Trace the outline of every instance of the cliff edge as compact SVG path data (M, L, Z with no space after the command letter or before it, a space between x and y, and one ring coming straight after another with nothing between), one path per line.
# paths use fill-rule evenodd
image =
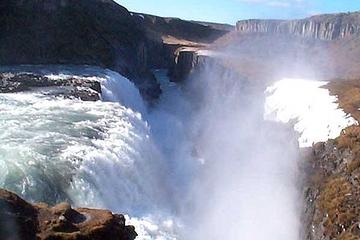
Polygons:
M354 12L352 13L328 14L313 16L312 17L299 20L259 20L255 19L249 20L238 21L236 25L236 29L238 32L251 33L285 33L293 35L318 39L327 40L332 40L345 38L354 35L359 35L360 31L360 12Z

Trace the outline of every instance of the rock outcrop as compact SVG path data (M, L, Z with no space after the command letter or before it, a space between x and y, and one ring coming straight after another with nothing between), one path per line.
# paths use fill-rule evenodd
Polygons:
M199 61L199 57L195 49L179 49L175 54L175 56L173 64L169 70L169 75L174 82L180 82L186 79L194 68L198 65Z
M151 68L165 68L170 70L170 76L174 81L178 81L184 78L184 76L188 75L188 70L192 68L191 66L196 59L195 51L205 48L215 41L229 32L232 27L219 24L207 23L200 23L191 21L187 21L176 18L166 18L145 14L133 13L134 16L143 27L147 37L148 57L148 63Z
M146 37L142 29L141 25L137 24L132 15L123 7L111 0L80 0L76 1L70 0L31 0L27 1L19 0L0 1L0 23L1 27L0 42L0 65L35 64L54 64L93 65L111 69L120 73L135 83L144 97L149 99L156 98L161 93L160 88L150 70L147 63Z
M127 240L131 240L135 239L137 235L133 226L126 226L124 215L114 214L109 211L83 208L73 209L68 203L63 203L53 207L43 204L31 204L25 201L13 193L0 189L0 239L5 240L12 240L16 239L23 240L78 240L102 240L106 239Z
M80 99L84 101L95 101L100 100L101 88L100 82L98 81L91 80L87 78L78 78L73 77L67 78L51 79L45 76L40 75L32 73L18 73L4 72L0 74L0 93L11 93L34 90L39 88L50 87L57 87L56 90L51 94L54 95L62 96L66 98L75 98Z
M300 20L258 20L254 19L250 20L238 21L236 27L237 31L247 33L276 33L287 34L325 40L333 40L345 38L349 36L360 34L360 15L359 11L354 13L328 14L315 16Z
M187 79L191 74L193 72L199 69L207 64L211 64L217 60L215 57L213 58L207 55L206 52L211 52L206 50L202 50L198 48L186 47L181 47L175 51L172 65L169 68L168 74L170 78L173 82L181 82Z

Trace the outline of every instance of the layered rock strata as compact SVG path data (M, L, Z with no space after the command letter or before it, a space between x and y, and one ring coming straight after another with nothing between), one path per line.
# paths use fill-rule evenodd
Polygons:
M236 29L238 32L251 33L280 33L325 40L332 40L345 38L352 35L358 35L360 32L360 13L358 12L353 13L331 14L319 15L304 19L298 20L258 20L256 19L240 21L237 22Z

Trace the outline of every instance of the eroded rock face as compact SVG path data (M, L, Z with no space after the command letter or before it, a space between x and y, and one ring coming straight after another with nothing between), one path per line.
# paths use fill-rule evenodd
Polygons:
M5 240L19 239L22 240L48 240L52 239L63 240L102 240L106 239L127 240L131 240L135 239L137 235L133 226L126 226L124 216L119 214L114 214L109 211L83 208L73 209L68 203L63 203L53 207L43 204L39 204L31 205L13 193L0 189L0 239Z
M179 50L179 51L175 53L175 56L174 63L171 67L169 73L170 76L173 82L179 82L185 80L198 64L199 60L199 56L197 55L196 50Z
M352 35L358 35L360 32L360 13L356 12L357 13L341 14L332 14L320 15L300 20L292 20L288 21L284 20L247 20L238 22L236 28L238 32L253 33L283 33L312 38L326 40L332 40L345 38Z

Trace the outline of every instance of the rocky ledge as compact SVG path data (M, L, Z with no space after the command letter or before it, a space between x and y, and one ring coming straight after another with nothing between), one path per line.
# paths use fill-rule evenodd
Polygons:
M126 226L124 215L110 213L111 211L82 208L73 209L69 204L64 203L51 207L45 204L31 204L25 201L15 194L5 190L0 189L0 239L5 240L19 239L24 240L56 240L102 240L106 239L129 240L135 239L137 235L133 226Z
M84 78L73 77L71 78L52 79L45 76L39 75L32 73L14 73L7 72L3 73L0 73L0 93L10 93L35 90L39 88L50 87L56 87L56 91L47 91L52 95L62 96L66 98L75 98L80 99L84 101L95 101L100 100L101 88L100 82Z

